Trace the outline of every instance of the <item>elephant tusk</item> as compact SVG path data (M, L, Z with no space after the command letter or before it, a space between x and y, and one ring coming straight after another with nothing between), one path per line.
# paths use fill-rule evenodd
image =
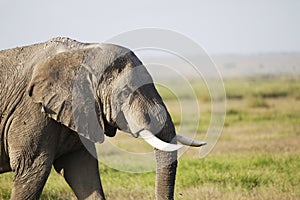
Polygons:
M177 134L176 137L178 142L179 142L184 145L195 147L198 147L203 146L207 144L206 142L198 141L199 140L194 140L190 138Z
M155 148L156 148L163 151L175 151L183 147L183 145L173 144L168 143L161 140L154 136L150 131L146 130L141 130L143 131L139 132L139 136L140 136L148 143Z

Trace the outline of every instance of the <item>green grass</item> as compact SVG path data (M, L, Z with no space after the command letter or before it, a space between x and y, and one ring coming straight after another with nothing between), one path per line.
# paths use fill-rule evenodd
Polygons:
M227 96L228 99L241 99L246 98L250 96L266 98L274 98L291 97L295 98L299 96L300 83L298 79L286 77L278 77L274 78L259 78L229 79L225 80L225 84Z
M230 79L224 81L227 95L227 113L223 132L217 144L211 153L203 159L199 159L199 149L189 149L179 160L175 193L176 199L192 200L197 199L300 199L300 118L300 79L296 80L284 77L264 79L260 78ZM155 172L132 174L112 169L101 163L99 169L101 173L104 190L108 199L154 199ZM178 91L174 92L160 86L159 90L166 102L177 128L183 120L181 114L188 118L194 117L193 107L183 114L179 108L179 102L176 96L180 96L188 102L190 97L188 93L179 83L173 82ZM191 84L196 92L196 98L200 105L201 119L197 130L199 137L203 136L210 122L211 113L210 98L204 83L192 80ZM43 192L42 199L70 199L75 198L71 190L59 175L58 176L53 170ZM12 182L12 172L0 175L0 199L9 199ZM132 142L132 138L127 136L119 136L115 139L117 146L128 147L128 151L134 151L134 147L127 145ZM195 124L184 121L185 130L193 130ZM144 147L144 142L138 141L137 146Z
M189 179L185 179L185 177L179 177L178 184L183 187L195 187L207 184L216 185L222 189L234 189L235 188L242 189L249 192L253 191L253 189L261 187L271 187L275 186L282 191L286 189L287 185L292 190L299 193L300 191L292 186L295 185L299 185L300 181L298 178L300 174L299 170L295 170L300 166L299 160L300 156L274 156L261 154L263 155L251 156L241 156L239 157L228 155L226 160L223 156L209 157L204 159L199 162L198 160L184 159L179 167L179 172L185 173ZM192 167L194 170L188 170Z

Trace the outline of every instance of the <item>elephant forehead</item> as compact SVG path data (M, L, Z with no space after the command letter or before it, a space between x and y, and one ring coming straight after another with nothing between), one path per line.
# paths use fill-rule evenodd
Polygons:
M153 81L150 75L146 69L143 65L140 65L133 68L127 68L124 70L122 72L116 79L114 85L114 89L116 90L124 88L124 86L128 86L130 87L132 91L134 91L143 86L148 84L152 84L154 82Z
M126 55L131 52L131 51L125 48L111 44L95 44L88 48L88 53L86 54L84 59L82 63L82 66L89 69L89 71L96 75L99 80L102 75L102 74L106 72L109 67L110 69L115 62L120 60L120 58L125 58Z
M100 47L102 47L100 48L104 50L103 51L107 52L111 52L114 57L119 57L121 54L121 56L126 55L126 54L131 52L131 50L127 48L117 45L108 43L102 43L97 45Z

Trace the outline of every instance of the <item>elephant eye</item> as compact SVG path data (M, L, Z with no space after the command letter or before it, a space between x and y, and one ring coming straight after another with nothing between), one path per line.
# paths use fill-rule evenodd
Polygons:
M130 94L131 93L131 89L127 86L125 86L122 90L119 95L119 98L125 99L126 97L127 99Z

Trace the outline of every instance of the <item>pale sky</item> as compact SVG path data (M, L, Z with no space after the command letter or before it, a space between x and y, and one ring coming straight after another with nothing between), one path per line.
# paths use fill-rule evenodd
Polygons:
M300 52L300 0L196 0L192 1L186 0L159 1L155 0L130 0L124 1L108 0L104 1L96 0L73 1L55 0L50 1L34 0L0 0L0 49L8 48L41 42L57 36L66 36L84 42L102 42L114 36L123 32L146 27L153 27L167 29L178 32L185 35L204 47L209 54L221 54L240 53L245 54L273 52Z

